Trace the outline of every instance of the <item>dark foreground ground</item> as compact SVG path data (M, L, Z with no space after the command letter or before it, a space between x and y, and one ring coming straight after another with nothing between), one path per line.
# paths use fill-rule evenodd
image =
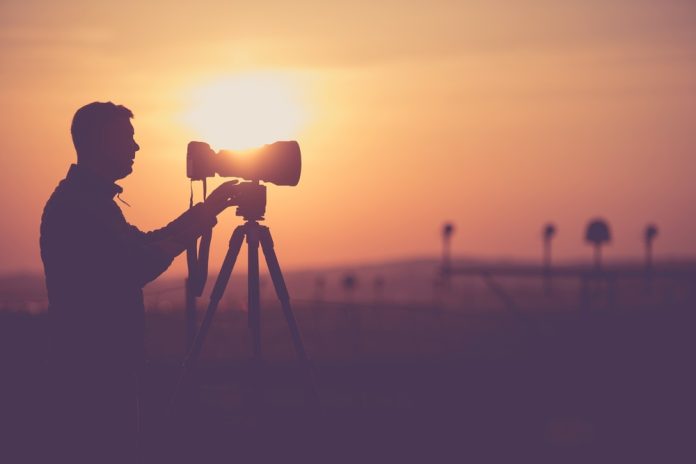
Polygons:
M166 407L178 375L183 341L180 312L149 314L148 339L152 358L144 380L143 445L146 462L183 463L252 462L348 462L352 463L435 462L694 462L696 443L695 374L696 336L696 308L686 305L551 312L524 315L501 312L465 313L403 308L366 310L356 316L350 307L296 309L309 352L314 360L320 409L307 408L303 373L292 360L292 349L279 313L269 310L263 331L268 360L256 376L251 375L244 312L229 311L219 316L196 375L196 387L173 415ZM24 462L41 448L42 395L51 382L43 368L46 353L44 316L5 312L1 315L2 355L2 462Z

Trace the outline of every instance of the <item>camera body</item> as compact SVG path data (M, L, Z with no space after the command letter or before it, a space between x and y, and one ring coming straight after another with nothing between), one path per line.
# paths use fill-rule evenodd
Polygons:
M192 180L202 180L217 174L223 177L238 177L248 180L269 182L279 185L295 186L299 181L301 170L301 155L299 144L295 141L280 141L254 149L239 151L222 150L216 153L207 143L193 141L188 144L187 155L187 176Z
M187 152L186 167L187 177L192 180L203 180L209 177L214 177L216 173L214 159L218 156L207 143L201 142L193 141L188 143Z

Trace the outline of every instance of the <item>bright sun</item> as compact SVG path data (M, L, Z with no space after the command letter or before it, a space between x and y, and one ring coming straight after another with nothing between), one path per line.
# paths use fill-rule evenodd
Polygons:
M184 116L185 121L200 139L208 143L215 149L246 149L281 140L294 140L306 119L306 112L301 102L301 90L296 79L289 75L271 72L257 72L230 76L213 81L193 91L191 107Z

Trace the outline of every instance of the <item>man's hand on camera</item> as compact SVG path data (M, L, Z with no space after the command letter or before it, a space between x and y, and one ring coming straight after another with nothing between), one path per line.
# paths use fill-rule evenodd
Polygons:
M205 207L215 216L230 206L237 205L237 197L239 193L238 180L232 180L224 183L217 187L207 198L204 203Z

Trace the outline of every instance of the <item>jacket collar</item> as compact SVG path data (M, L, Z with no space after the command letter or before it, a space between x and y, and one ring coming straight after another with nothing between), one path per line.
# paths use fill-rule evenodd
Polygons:
M118 185L104 180L95 175L88 170L76 164L72 164L70 167L66 176L66 181L73 183L84 189L89 190L97 195L112 198L116 195L122 193L123 189Z

